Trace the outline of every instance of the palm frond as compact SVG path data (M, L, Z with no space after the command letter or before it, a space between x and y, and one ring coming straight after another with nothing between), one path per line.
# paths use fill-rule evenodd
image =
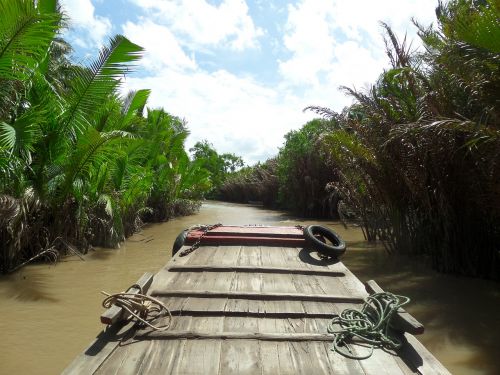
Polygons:
M30 0L22 0L16 1L4 0L0 0L0 13L2 16L2 21L0 24L0 79L22 80L26 79L47 54L49 46L59 27L60 16L58 13L41 11L34 5L34 1Z
M111 95L120 83L120 79L133 68L128 64L137 61L141 56L142 48L131 42L123 36L119 35L111 39L109 46L103 47L97 60L92 63L88 68L82 68L75 73L76 77L72 81L72 92L69 102L69 109L64 115L63 127L62 131L67 132L74 136L79 133L83 132L89 125L89 119L99 108L105 100L107 96Z
M112 149L107 150L105 146L110 142L116 139L133 138L132 134L121 131L114 131L102 133L92 128L88 128L79 138L73 155L67 160L64 175L64 180L61 192L60 199L64 200L67 196L79 175L87 175L94 164L102 165L113 159L115 154Z

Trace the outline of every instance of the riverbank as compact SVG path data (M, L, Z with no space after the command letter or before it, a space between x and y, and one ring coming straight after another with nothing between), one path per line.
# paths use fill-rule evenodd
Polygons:
M58 373L89 344L102 327L97 319L102 311L100 290L113 292L122 290L134 282L146 271L155 272L170 259L171 244L182 229L200 223L292 225L309 223L283 213L250 206L206 201L198 214L174 219L166 223L147 225L142 232L131 237L118 250L98 249L87 254L84 262L75 257L55 265L31 265L12 275L0 278L0 311L3 339L0 343L0 373L22 373L53 374ZM414 302L407 309L426 325L426 332L420 339L454 374L494 374L497 366L497 353L500 349L496 339L500 331L500 321L496 317L500 294L497 283L441 275L401 258L388 258L382 248L365 242L359 228L345 229L334 221L323 221L323 225L331 226L349 243L344 262L361 280L375 278L385 289L410 296Z

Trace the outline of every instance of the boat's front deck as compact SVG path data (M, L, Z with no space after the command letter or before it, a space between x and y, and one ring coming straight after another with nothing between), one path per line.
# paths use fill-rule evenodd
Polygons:
M112 329L107 335L113 340L106 342L104 337L79 358L67 369L67 373L173 374L405 374L421 373L448 374L447 370L410 334L403 335L408 341L398 355L377 349L369 359L359 361L346 358L330 350L332 336L327 334L327 325L333 315L349 307L359 308L367 294L363 285L342 263L326 264L304 249L290 247L244 246L202 246L187 256L181 257L179 252L155 277L149 293L164 302L174 315L170 330L155 333L149 329L139 330L131 329L117 339ZM368 350L353 344L352 349L356 354L363 354Z

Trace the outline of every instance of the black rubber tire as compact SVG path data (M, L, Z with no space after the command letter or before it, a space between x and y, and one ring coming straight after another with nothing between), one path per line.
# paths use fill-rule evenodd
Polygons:
M338 258L344 254L346 250L346 245L344 241L333 231L328 228L318 225L312 225L306 226L303 230L303 234L307 244L310 248L317 251L322 254L327 256L332 257ZM333 244L328 244L323 242L317 237L315 237L319 235L329 240Z
M172 256L173 256L184 246L185 240L187 236L188 230L186 229L179 234L174 242L172 249Z

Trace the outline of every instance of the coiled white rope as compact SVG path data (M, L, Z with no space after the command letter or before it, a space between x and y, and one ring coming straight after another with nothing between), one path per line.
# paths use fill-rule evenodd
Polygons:
M172 320L172 315L169 309L159 300L150 296L143 294L143 290L139 285L135 284L130 287L124 292L112 294L102 291L100 292L107 296L102 303L103 308L109 308L115 304L130 313L132 320L149 327L156 331L162 331L166 330L170 327ZM156 326L150 323L152 321L164 315L168 316L167 323L161 326ZM139 289L139 293L128 293L133 288Z

